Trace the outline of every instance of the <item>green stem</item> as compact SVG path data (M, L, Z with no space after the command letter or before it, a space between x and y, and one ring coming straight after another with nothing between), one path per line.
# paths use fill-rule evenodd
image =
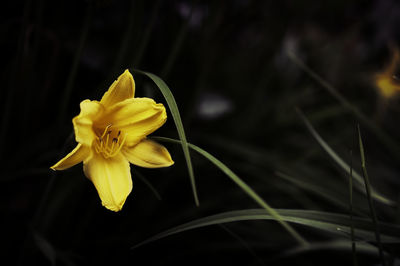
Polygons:
M353 162L353 153L351 149L350 152L350 163L349 182L349 199L350 223L351 237L352 247L353 265L355 266L359 265L358 264L356 253L356 249L355 234L354 228L353 213L354 213L353 208Z
M357 125L359 143L361 159L361 163L365 185L370 211L374 225L375 229L375 235L376 239L379 249L379 256L381 260L383 266L385 266L386 265L383 253L382 242L381 244L380 234L380 230L378 221L371 195L371 186L369 178L367 171L363 144L359 125Z

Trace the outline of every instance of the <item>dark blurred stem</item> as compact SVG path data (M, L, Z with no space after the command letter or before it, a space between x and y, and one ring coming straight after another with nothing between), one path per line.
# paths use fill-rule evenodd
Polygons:
M126 56L130 41L132 37L133 33L134 19L134 15L135 7L134 0L130 0L130 6L129 17L128 26L124 34L124 36L118 51L112 70L110 74L113 75L119 71L122 66L123 60Z
M32 220L30 224L29 230L21 247L18 259L17 265L24 265L24 260L26 256L26 251L28 250L33 234L36 230L39 230L40 218L43 216L46 205L49 199L49 196L54 186L56 178L56 171L51 171L50 177L48 181L45 189L40 200L37 208L35 212ZM65 152L69 142L73 139L74 133L72 132L64 143L63 147L60 152L60 158Z
M239 242L252 256L258 263L256 264L262 265L266 265L262 260L255 252L250 245L237 234L231 230L225 225L223 224L219 224L220 229L221 228L225 231L233 238Z
M142 40L140 46L135 54L135 57L133 61L133 67L137 69L140 64L142 59L146 48L150 39L151 34L159 13L162 0L158 0L155 5L153 9L153 12L149 23L146 28L143 39Z
M18 261L17 265L24 265L24 260L26 256L26 252L28 249L32 238L32 234L36 231L39 224L40 217L41 217L44 211L45 206L55 182L56 175L56 171L53 171L48 182L45 190L41 199L38 207L35 213L27 235L22 246L19 254Z
M135 176L139 178L144 184L148 186L148 187L153 193L158 200L162 200L161 196L160 195L156 189L143 175L144 174L142 174L136 170L135 171Z
M241 117L237 120L243 121L243 125L239 128L238 126L234 131L234 134L239 137L243 136L247 132L255 132L255 128L258 126L260 121L256 119L248 119L249 117L256 118L260 112L260 106L265 106L265 99L269 99L266 96L268 90L266 89L271 79L271 73L275 73L267 65L271 63L266 59L267 64L263 68L261 77L258 82L255 86L254 92L249 91L249 97L252 103L249 107L243 110ZM246 131L242 130L246 128Z
M86 15L80 36L79 45L74 57L73 62L66 84L62 97L60 99L59 124L63 124L71 94L74 84L79 64L83 50L85 45L93 14L93 6L90 2L87 8Z
M5 143L9 127L9 122L13 104L15 93L18 92L18 86L15 85L18 81L17 77L20 72L22 67L23 57L23 50L26 39L28 25L31 6L32 1L28 0L25 5L22 18L21 29L18 41L18 44L16 56L14 63L11 64L12 68L7 90L7 96L6 100L4 104L3 114L0 132L0 161L3 161L3 153L5 153Z
M390 136L379 127L371 120L345 98L331 85L317 74L311 69L300 59L292 52L288 50L288 56L292 61L309 75L313 79L317 82L335 98L346 108L353 113L356 118L360 121L367 127L380 139L382 144L386 147L397 160L400 161L400 148L397 142Z
M44 0L40 0L35 4L36 6L36 15L35 13L36 21L36 25L35 25L37 33L36 33L33 45L32 54L32 62L33 64L36 60L37 55L41 40L40 35L40 31L42 30L43 18Z
M385 266L386 265L384 257L382 245L380 237L380 230L378 221L371 195L371 187L368 174L367 172L365 158L364 149L359 125L357 125L358 135L359 144L361 159L361 163L366 190L369 207L375 229L375 235L379 250L379 256L381 260L383 266Z
M33 218L32 225L33 229L36 229L38 226L40 217L42 217L46 204L47 201L54 185L56 177L56 172L52 170L50 178L47 184L44 192L41 198L40 202Z
M164 79L166 79L170 72L172 67L176 60L178 54L182 46L184 40L186 36L187 30L190 23L193 12L198 0L193 0L189 15L188 17L181 27L177 37L173 45L172 50L169 54L165 64L162 69L161 72L160 76Z
M356 253L356 249L355 234L354 230L353 211L353 182L352 184L353 178L353 172L352 174L353 168L353 152L354 151L350 150L350 163L349 182L349 202L350 220L351 236L352 248L353 266L357 266L358 264Z
M32 100L33 95L38 92L33 90L31 86L25 86L28 84L34 84L37 80L36 75L38 74L35 70L35 64L37 57L42 38L41 37L44 4L44 0L39 0L35 2L35 18L34 22L31 27L31 33L26 35L31 35L33 40L32 45L29 56L27 56L27 66L22 69L22 73L24 73L24 83L21 90L24 94L23 105L23 112L20 131L22 132L21 141L22 147L29 145L30 138L29 137L29 132L25 129L27 126L30 127L30 121L32 121L31 112L32 114L32 105L37 103ZM35 96L35 98L39 100L39 96Z

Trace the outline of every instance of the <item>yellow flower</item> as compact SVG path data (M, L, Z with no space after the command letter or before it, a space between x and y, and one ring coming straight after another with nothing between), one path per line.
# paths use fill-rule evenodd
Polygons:
M92 181L97 190L103 206L113 211L120 211L132 189L132 182L129 162L138 166L149 168L168 167L174 163L169 153L165 147L145 137L155 131L165 123L167 117L165 107L149 98L134 98L135 84L130 72L127 70L111 85L100 101L85 100L80 103L80 114L72 119L77 146L67 155L50 168L54 170L63 170L82 162L85 175Z
M395 77L396 69L398 66L400 58L400 54L398 49L397 48L393 48L393 56L391 61L384 71L375 75L375 83L378 89L378 91L383 97L387 99L391 98L396 95L400 92L400 84L399 80Z

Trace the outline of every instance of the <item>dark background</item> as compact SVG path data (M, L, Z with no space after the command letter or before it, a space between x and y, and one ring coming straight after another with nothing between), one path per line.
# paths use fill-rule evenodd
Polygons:
M276 222L252 221L207 227L183 233L131 250L132 246L161 231L197 218L225 211L259 207L213 165L197 154L192 154L201 207L195 206L183 155L180 146L166 144L176 164L166 169L142 169L131 165L134 188L121 212L115 213L102 207L94 187L85 177L80 165L61 172L52 172L49 168L75 146L71 119L79 113L79 102L85 99L99 99L111 83L127 68L145 70L160 76L169 86L176 99L189 142L200 146L221 160L251 186L273 207L347 213L347 185L345 176L315 141L304 126L294 108L301 108L320 134L348 163L351 159L349 150L356 150L354 129L359 120L287 56L288 49L293 52L399 144L399 98L381 99L372 79L390 60L390 46L396 46L399 38L400 4L396 1L248 1L244 0L228 1L115 1L6 1L1 8L0 42L2 63L0 103L2 118L0 142L1 176L1 211L2 259L18 265L47 265L54 255L57 265L199 265L207 264L260 265L352 265L351 250L325 249L286 256L279 254L296 246L295 242ZM372 184L393 201L399 200L399 160L389 152L400 146L386 147L375 134L361 124ZM146 77L134 74L137 95L151 97L167 105L157 87ZM376 203L379 219L394 224L399 221L399 209ZM310 242L333 239L331 235L301 226L295 226ZM314 192L277 177L276 170L291 174L295 178L316 185ZM178 138L170 113L169 120L155 135ZM376 254L359 252L360 266L380 263ZM342 205L333 203L317 193L319 189L328 188ZM359 192L355 196L360 212L368 213L367 200ZM148 180L162 197L160 201L142 180ZM354 168L360 171L359 154L353 154ZM389 249L395 258L397 249Z

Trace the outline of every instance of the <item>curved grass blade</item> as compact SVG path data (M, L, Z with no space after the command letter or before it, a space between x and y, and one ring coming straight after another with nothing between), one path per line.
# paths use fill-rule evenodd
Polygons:
M343 195L339 195L333 192L331 187L327 188L323 186L319 186L319 185L308 182L302 179L296 178L285 173L276 170L275 175L278 177L295 185L300 188L310 192L336 205L344 209L348 209L348 204L341 199ZM362 213L361 211L357 211L357 214L361 215Z
M156 189L142 174L136 170L135 172L135 176L139 178L153 193L156 198L161 201L162 199L159 193Z
M333 213L316 211L304 210L276 209L274 210L284 221L298 224L310 227L319 230L331 233L340 237L347 237L350 232L350 220L348 215L337 214ZM172 228L158 234L132 247L133 249L148 243L176 234L190 230L207 226L233 222L256 220L275 220L276 218L270 214L266 213L264 209L246 209L244 210L230 211L197 219L192 221ZM375 239L374 230L374 226L369 219L363 218L353 218L354 224L357 229L356 237L362 241L369 241L373 242ZM382 242L387 243L400 243L400 226L389 224L382 224Z
M199 202L196 187L194 174L189 151L187 139L186 138L184 129L179 111L174 97L172 93L169 88L163 80L154 74L138 70L133 70L134 72L145 75L151 79L157 86L160 90L164 97L167 103L171 113L177 129L178 134L180 139L188 169L188 171L192 187L195 202L196 206L199 206Z
M52 266L56 265L56 258L57 256L56 251L53 245L39 233L35 231L33 231L33 236L35 243L39 249L48 260Z
M350 171L350 166L342 159L339 156L322 138L317 132L305 116L300 109L296 108L296 111L312 135L329 156L347 173L351 172ZM388 198L381 194L371 187L371 196L376 200L382 203L393 206L397 204ZM356 188L361 192L365 193L364 188L364 182L362 177L358 173L353 170L352 174L356 183Z
M354 213L353 208L353 171L352 173L353 167L353 154L351 149L350 152L350 160L351 160L350 164L349 183L349 206L350 222L351 235L350 233L351 239L352 253L353 261L353 265L356 266L358 265L358 262L356 254L356 246L354 229L353 214Z
M345 98L331 85L311 69L299 58L291 51L288 51L287 54L290 59L298 66L303 70L312 78L317 82L335 98L346 108L353 113L356 118L360 121L367 127L379 138L381 142L392 155L398 160L400 160L400 147L398 143L390 136L378 126Z
M222 224L219 224L220 228L221 228L225 231L233 238L241 244L258 263L260 265L266 265L247 242L234 232L231 230L226 226Z
M213 156L206 151L192 144L188 143L189 147L202 155L215 165L222 171L234 182L247 194L262 207L278 222L297 240L299 244L304 245L308 245L308 242L292 227L285 221L280 216L275 210L271 207L250 187L243 181L223 163ZM180 141L168 138L162 137L153 137L153 139L174 143L181 143Z
M383 266L385 266L386 265L383 254L383 250L380 238L380 230L378 221L376 213L371 196L371 185L369 179L368 173L367 173L365 157L364 148L361 136L360 127L358 124L357 127L359 144L361 159L361 163L365 185L367 198L368 200L370 211L374 225L375 229L375 234L376 240L378 244L379 250L379 255Z

